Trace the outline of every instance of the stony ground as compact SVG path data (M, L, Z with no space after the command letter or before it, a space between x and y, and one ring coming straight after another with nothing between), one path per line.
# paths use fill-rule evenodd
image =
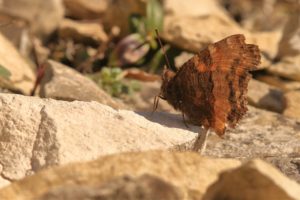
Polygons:
M64 199L179 199L202 199L206 200L227 199L268 199L293 200L300 199L300 38L300 5L298 1L271 0L253 1L219 0L167 0L160 2L163 21L161 36L172 61L177 69L204 46L233 34L245 34L246 42L257 44L261 49L262 62L250 81L248 88L249 111L235 129L229 129L223 139L210 132L207 148L204 155L191 151L194 141L203 128L191 125L185 126L180 113L161 99L156 113L152 113L154 97L159 94L161 82L160 75L163 62L155 74L149 72L148 66L157 62L145 63L151 53L145 54L146 47L136 54L131 54L128 49L115 60L119 73L108 86L103 83L105 76L99 76L109 64L110 56L131 33L128 20L132 14L145 15L148 5L145 1L135 0L110 1L106 0L85 1L79 0L3 0L0 4L0 18L3 24L0 28L0 179L0 199L10 200L35 199L41 200ZM128 91L116 97L111 96L116 89L112 84L130 85L133 79L138 84L140 89L131 93L129 87L118 92ZM145 58L143 65L129 63L137 58Z

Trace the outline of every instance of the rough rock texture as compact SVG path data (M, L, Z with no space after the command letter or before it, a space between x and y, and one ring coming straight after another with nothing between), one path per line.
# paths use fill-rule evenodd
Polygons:
M300 54L296 56L285 57L279 62L275 64L274 64L270 67L266 70L272 74L280 76L291 80L300 81Z
M15 17L21 18L29 22L32 29L35 33L42 35L48 35L57 28L64 15L64 8L61 0L49 0L45 1L35 0L13 0L15 1L7 0L2 0L0 4L1 8L1 12L3 12Z
M299 55L300 53L300 6L299 2L294 6L299 7L294 10L290 16L286 25L283 31L282 37L279 44L278 51L278 55L276 55L280 58L288 56L292 56Z
M218 6L216 3L206 1L205 5L202 1L192 0L185 1L185 7L181 1L177 0L166 1L166 15L164 21L164 31L162 35L165 39L181 48L196 52L208 44L218 41L230 35L239 33L245 35L247 43L251 43L258 44L261 50L271 58L275 57L277 53L278 43L281 37L281 33L277 31L265 33L263 32L251 33L247 30L243 29L228 16L225 11ZM265 64L260 67L266 67L267 63L264 61Z
M300 123L296 121L278 114L252 108L248 106L249 110L245 117L237 127L228 131L225 135L224 139L221 139L212 134L209 139L207 148L205 154L209 156L232 158L236 158L242 160L248 160L252 158L260 158L272 163L277 167L285 174L296 181L300 182L299 164L300 152Z
M254 160L247 163L236 169L229 171L227 171L221 174L218 181L211 186L209 188L203 199L204 200L218 200L222 199L233 200L265 200L269 199L276 200L274 199L283 200L300 200L300 186L295 182L290 180L284 176L277 170L268 164L263 162L260 160Z
M95 161L85 163L71 164L56 168L52 168L41 172L17 182L13 183L9 186L0 190L0 199L12 199L25 200L36 199L50 190L61 186L84 185L99 185L121 176L128 175L135 177L146 174L155 176L175 186L181 188L184 195L184 199L200 199L203 194L206 190L208 186L217 180L218 174L222 171L234 168L239 166L241 162L230 159L216 159L201 157L199 154L190 152L172 152L150 151L151 152L131 153L127 153L108 156L103 157Z
M162 116L161 124L151 122L142 116L130 111L121 110L117 111L107 106L94 102L80 102L76 101L72 102L58 101L50 99L41 99L34 97L27 97L19 95L4 94L0 94L0 160L1 178L9 181L13 180L17 180L48 166L59 165L70 162L75 161L91 160L103 155L127 151L138 151L150 149L165 149L190 142L195 138L196 134L184 129L184 125L179 118L175 118L169 115ZM158 112L155 116L147 116L154 121L160 116Z
M72 39L77 42L90 43L98 44L102 42L106 42L108 39L108 37L99 23L92 22L88 23L82 23L72 20L68 19L64 19L60 24L59 30L59 34L60 38L65 38Z
M76 18L85 19L97 19L101 18L104 25L105 29L109 31L113 26L119 26L122 35L129 33L128 18L129 20L130 15L135 14L139 14L144 15L146 8L146 2L142 0L116 0L112 1L106 0L88 0L90 1L82 0L64 0L65 6L66 6L68 15Z
M90 0L88 1L84 0L63 0L64 4L66 8L66 15L72 17L82 19L92 19L101 17L107 9L109 5L109 1L107 0Z
M249 104L254 106L260 108L264 109L281 113L284 109L285 107L283 97L283 92L279 89L277 88L264 83L256 80L255 79L251 79L249 83L248 90L248 94L247 92Z
M126 107L122 103L115 100L108 94L97 86L93 81L74 70L66 66L55 61L49 60L46 68L45 75L42 80L41 83L39 94L40 97L52 98L60 100L64 100L71 101L75 100L86 101L97 101L103 104L108 105L116 109Z
M183 195L181 189L167 182L162 179L152 175L145 174L135 178L128 175L121 176L114 179L105 183L98 187L74 185L70 186L62 186L52 189L37 200L77 200L88 199L115 200L152 200L156 199L171 200L183 200Z
M1 88L6 88L20 93L29 94L34 85L35 75L33 71L30 66L25 60L19 53L16 49L5 37L0 34L0 42L1 46L0 51L0 65L6 68L11 74L11 75L8 80L0 76L0 84Z
M283 114L286 116L295 118L299 120L300 122L300 90L295 90L297 91L292 91L285 93L284 98L285 98L286 106L286 107Z

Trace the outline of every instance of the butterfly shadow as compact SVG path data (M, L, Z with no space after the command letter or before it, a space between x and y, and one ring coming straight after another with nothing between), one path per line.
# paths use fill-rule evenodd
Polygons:
M188 125L186 126L181 115L180 114L176 114L164 112L156 112L152 114L153 113L147 112L142 112L136 111L137 114L141 115L150 121L157 123L163 126L165 126L171 128L177 128L186 130L191 131L197 133L202 129L201 127L190 124L186 124Z

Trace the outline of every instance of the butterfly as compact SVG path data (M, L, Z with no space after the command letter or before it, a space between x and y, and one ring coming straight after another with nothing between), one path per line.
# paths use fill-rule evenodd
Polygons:
M218 136L223 136L227 126L234 128L247 111L247 98L246 96L248 83L251 77L249 71L256 70L260 62L260 51L257 45L245 43L245 36L241 34L236 34L225 38L215 43L211 44L196 54L179 68L176 72L169 68L165 68L162 74L162 82L160 94L155 98L154 109L157 108L159 98L165 100L177 110L181 111L184 119L184 115L194 124L202 126L207 130L213 130Z

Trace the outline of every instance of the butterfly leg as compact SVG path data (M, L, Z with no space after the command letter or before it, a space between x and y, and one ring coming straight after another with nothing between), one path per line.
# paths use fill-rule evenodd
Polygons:
M199 132L193 147L193 150L197 152L200 152L200 154L203 154L206 148L206 144L209 133L209 129L207 128L204 129L206 130Z
M183 122L187 129L188 128L190 127L187 125L187 121L186 121L184 113L182 111L182 114Z

